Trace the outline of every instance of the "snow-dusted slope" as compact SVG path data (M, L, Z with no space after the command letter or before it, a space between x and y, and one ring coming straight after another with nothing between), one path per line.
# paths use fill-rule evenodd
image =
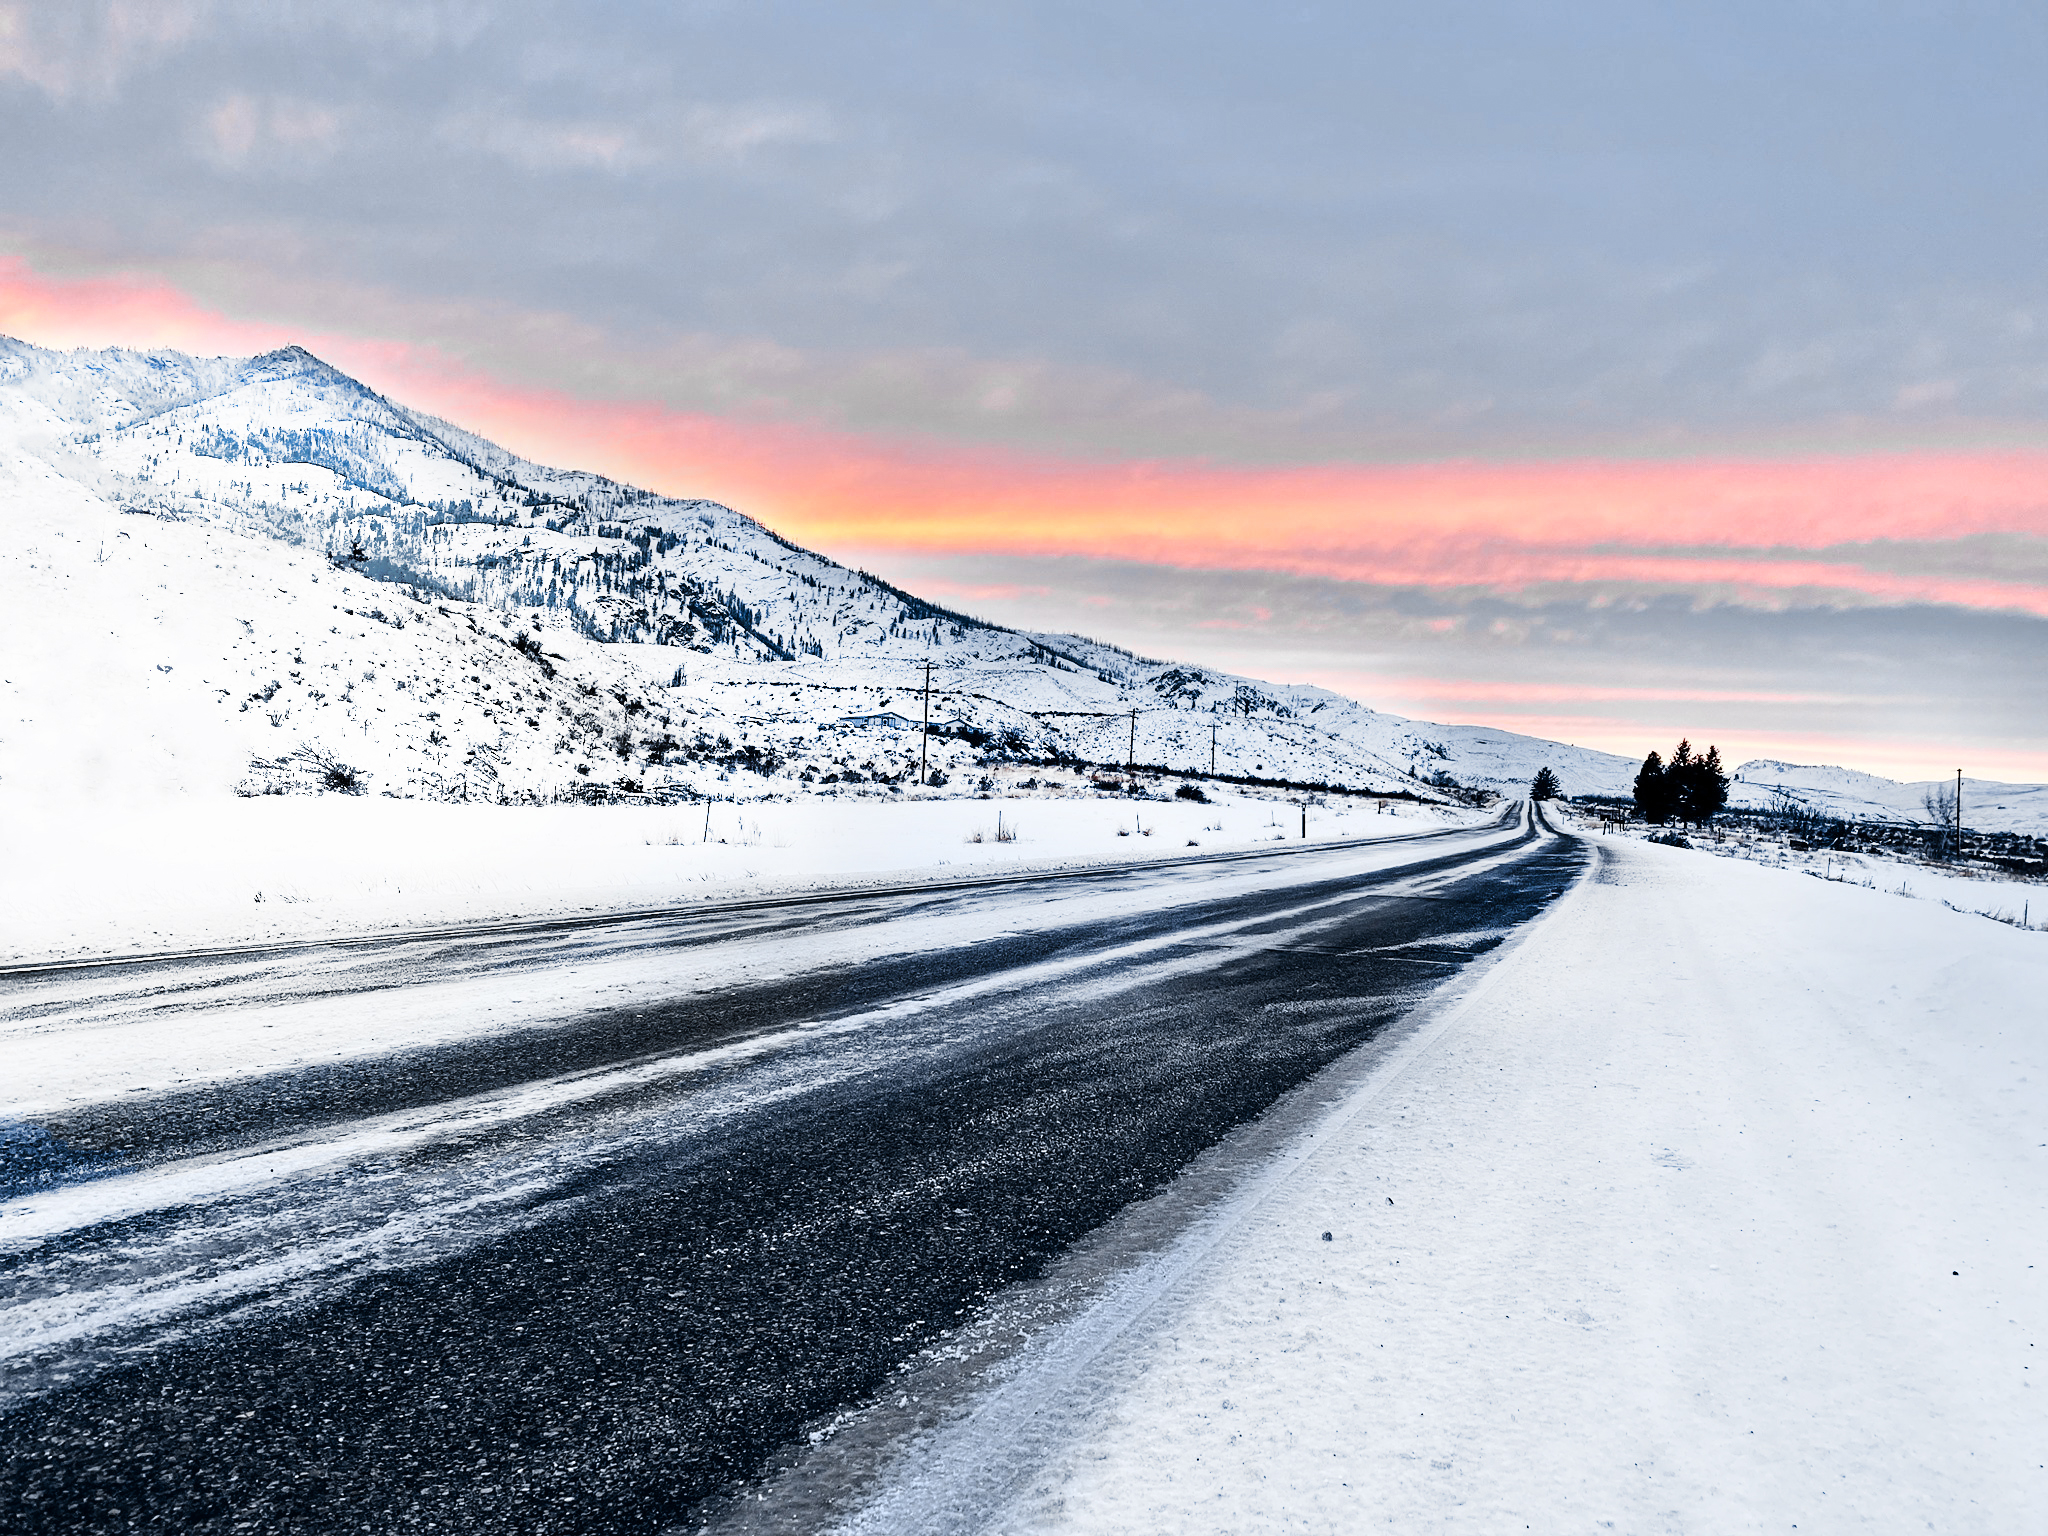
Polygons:
M590 474L543 467L387 399L295 347L248 360L111 350L55 352L0 338L0 565L22 642L8 646L0 780L311 788L339 763L377 792L441 798L522 798L688 788L734 794L900 780L917 753L925 664L931 664L941 768L959 774L982 751L1147 764L1375 789L1422 788L1442 780L1514 792L1548 763L1571 793L1626 793L1634 762L1499 730L1412 722L1328 693L1149 660L1080 636L1020 633L947 610L789 543L750 518L712 501L667 499Z
M1738 805L1764 807L1784 797L1816 810L1845 818L1914 823L1932 820L1925 805L1929 792L1954 791L1955 781L1902 782L1842 767L1797 765L1773 760L1757 760L1741 764L1731 786L1731 800ZM1975 831L2038 834L2048 827L2048 786L1972 779L1965 776L1962 789L1964 823Z

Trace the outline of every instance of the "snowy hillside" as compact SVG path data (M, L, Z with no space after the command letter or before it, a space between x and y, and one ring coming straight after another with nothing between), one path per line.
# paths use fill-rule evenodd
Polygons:
M1954 781L1901 782L1850 769L1830 766L1805 766L1770 760L1745 762L1735 773L1730 802L1742 806L1765 808L1783 796L1813 809L1842 818L1917 823L1930 820L1925 802L1929 792L1954 789ZM2048 786L1973 779L1964 777L1962 793L1964 823L1974 831L2038 834L2048 829Z
M340 788L440 799L596 798L671 790L736 795L899 782L916 755L926 663L932 670L940 769L956 776L988 752L1189 769L1387 790L1444 781L1513 791L1548 762L1572 790L1619 789L1634 770L1624 759L1483 728L1426 725L1378 713L1336 695L1148 660L1081 636L1020 633L944 609L788 543L748 517L714 502L663 498L589 474L544 468L380 396L297 348L242 361L120 351L53 352L0 338L0 501L10 525L4 560L25 644L10 648L0 782L115 787L155 780L195 791Z
M945 609L789 543L750 518L712 501L666 499L595 475L540 466L383 397L296 347L246 360L109 350L56 353L0 337L0 503L10 534L0 551L15 633L0 683L0 784L113 792L150 783L200 793L346 789L443 800L603 799L647 794L888 793L914 767L929 663L937 765L956 789L986 755L1122 763L1390 791L1453 783L1516 793L1547 763L1571 793L1627 794L1634 761L1484 727L1434 725L1379 713L1335 694L1146 659L1082 636L1021 633ZM1842 814L1918 820L1923 788L1847 771L1755 762L1738 771L1737 804L1787 793ZM1966 785L1966 819L1987 831L2048 825L2048 786Z

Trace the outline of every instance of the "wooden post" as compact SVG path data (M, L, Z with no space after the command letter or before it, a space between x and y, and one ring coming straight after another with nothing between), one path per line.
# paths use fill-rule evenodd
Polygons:
M1959 861L1961 856L1963 823L1962 818L1962 797L1963 773L1960 767L1957 771L1957 781L1955 797L1954 832L1954 848L1953 857Z
M1212 737L1211 766L1210 772L1212 777L1216 775L1217 761L1217 742L1218 724L1212 721L1211 729Z
M1134 772L1135 754L1135 724L1137 709L1133 708L1130 712L1130 730L1129 743L1127 751L1127 774Z

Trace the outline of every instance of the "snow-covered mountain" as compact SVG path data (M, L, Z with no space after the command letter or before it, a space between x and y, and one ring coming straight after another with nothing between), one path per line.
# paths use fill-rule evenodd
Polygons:
M115 350L55 352L0 339L0 476L25 636L6 683L19 697L0 770L18 782L84 753L102 767L144 751L132 728L148 721L150 749L174 778L302 788L349 767L379 791L459 800L708 786L743 794L750 769L815 785L897 779L916 750L926 663L931 664L943 769L958 770L987 749L1115 764L1134 750L1139 763L1390 790L1439 780L1514 790L1546 761L1575 789L1615 788L1633 767L1617 757L1481 728L1428 725L1378 713L1333 694L1148 660L1082 636L1021 633L951 611L798 547L722 504L660 497L591 474L548 469L383 397L298 348L240 360Z
M806 550L720 503L662 497L591 474L541 466L386 398L296 347L245 360L117 350L55 352L0 337L0 492L9 616L0 788L39 781L100 792L148 781L256 792L344 785L407 797L496 800L683 790L741 795L900 781L916 757L927 664L940 769L958 778L985 752L1160 766L1385 790L1455 783L1515 792L1548 763L1571 793L1626 793L1634 761L1491 728L1427 724L1377 712L1335 694L1151 660L1081 636L1017 632L952 611Z

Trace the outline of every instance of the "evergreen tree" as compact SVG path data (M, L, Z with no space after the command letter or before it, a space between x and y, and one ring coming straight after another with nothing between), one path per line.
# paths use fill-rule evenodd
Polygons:
M1675 809L1681 818L1697 826L1711 820L1726 804L1729 779L1723 771L1717 747L1711 745L1704 756L1694 758L1682 742L1680 749L1686 751L1686 760L1681 768L1676 754L1670 772L1676 779Z
M1636 806L1646 821L1661 825L1670 815L1670 786L1664 762L1657 751L1651 750L1634 781L1633 793Z
M1654 750L1647 757L1634 782L1634 801L1646 821L1658 824L1674 819L1703 826L1725 807L1729 782L1716 746L1710 745L1704 755L1695 755L1688 740L1681 740L1667 762Z
M1547 765L1539 769L1532 782L1531 789L1531 800L1542 801L1557 798L1561 793L1561 788L1558 778Z

